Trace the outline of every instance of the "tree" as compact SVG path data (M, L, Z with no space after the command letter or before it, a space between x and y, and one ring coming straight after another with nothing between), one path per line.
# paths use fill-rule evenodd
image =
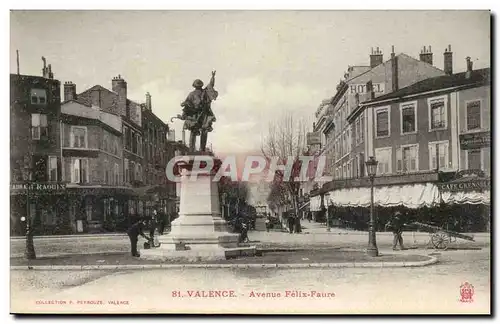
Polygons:
M219 196L221 203L221 205L226 204L224 205L232 206L235 213L241 210L243 206L247 206L247 201L249 194L249 189L247 183L238 181L231 181L230 177L223 176L219 182Z
M285 114L282 118L277 121L270 122L267 136L263 140L261 150L268 163L273 158L278 160L278 164L285 164L292 158L292 171L289 176L285 178L285 173L280 170L276 170L274 175L268 200L269 205L271 205L291 203L297 216L299 209L299 196L301 183L295 178L299 177L302 164L300 157L305 155L307 151L306 132L306 121L303 119L297 119L291 114Z

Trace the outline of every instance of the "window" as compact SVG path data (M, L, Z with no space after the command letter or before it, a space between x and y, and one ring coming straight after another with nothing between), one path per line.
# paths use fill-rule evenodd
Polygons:
M49 156L48 171L49 177L49 181L58 181L57 176L58 171L57 166L57 157L51 156Z
M89 181L89 169L88 160L86 159L74 159L72 162L71 182L74 183L88 183Z
M45 105L47 102L47 97L46 90L44 89L31 89L30 94L31 99L31 103L34 104Z
M392 147L387 147L385 148L379 148L375 149L375 157L378 162L377 169L377 175L382 175L391 174L392 172Z
M106 221L111 214L111 203L110 199L106 198L104 199L103 200L103 220Z
M390 136L389 123L390 125L389 108L379 108L375 110L376 120L376 137L385 137Z
M364 141L364 113L361 113L360 118L359 116L360 123L359 121L360 129L360 136L359 143L363 143Z
M129 160L125 158L124 161L124 181L125 183L129 183L130 182L129 171Z
M470 170L480 170L482 169L481 156L481 152L480 148L475 150L468 150L467 153L467 168Z
M47 115L43 114L32 114L31 117L31 123L32 139L34 139L38 140L43 136L48 136L48 130Z
M138 163L136 163L135 166L135 180L140 181L142 180L142 168L140 164Z
M119 185L120 184L119 177L119 166L116 162L114 165L113 175L114 173L114 183L115 185Z
M136 172L135 163L133 161L129 161L129 176L130 182L134 182L132 181L136 180L135 177Z
M467 117L466 115L467 120L466 125L467 123L467 130L471 130L480 129L481 127L481 101L479 100L475 100L466 103L466 111Z
M51 210L43 209L41 211L41 218L43 222L44 225L54 225L56 220L56 214L55 210L49 209Z
M92 221L93 211L92 201L91 197L87 197L86 199L85 206L85 212L87 220L88 221Z
M434 99L428 99L430 125L429 129L431 130L438 129L442 129L447 127L447 112L446 108L447 104L447 98L445 97Z
M401 122L401 134L413 133L416 132L417 126L416 127L417 120L416 116L417 112L416 111L417 105L416 101L411 103L400 104Z
M359 173L360 177L364 177L365 175L365 164L364 155L365 154L361 153L359 155Z
M80 127L72 126L71 129L71 147L78 148L86 148L87 146L87 131L86 127Z
M413 145L404 145L397 149L397 172L413 172L418 171L418 144Z
M438 142L429 142L429 160L430 170L434 170L438 169L439 170L446 169L450 167L449 154L449 141L442 141ZM437 160L438 154L439 156L439 160ZM438 166L437 161L440 161Z
M129 214L131 215L135 215L135 209L136 201L132 200L129 200Z
M105 161L104 164L104 170L105 176L104 178L105 184L110 184L110 174L109 165L107 161Z
M138 137L135 133L132 133L131 137L132 145L132 152L136 154L137 154Z
M137 154L141 156L142 156L142 140L141 136L138 135L137 138Z

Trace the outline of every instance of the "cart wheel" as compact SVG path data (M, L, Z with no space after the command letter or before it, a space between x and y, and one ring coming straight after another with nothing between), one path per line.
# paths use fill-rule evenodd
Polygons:
M431 240L432 243L436 249L445 249L447 248L449 243L450 243L450 239L449 235L443 232L437 232L432 235Z

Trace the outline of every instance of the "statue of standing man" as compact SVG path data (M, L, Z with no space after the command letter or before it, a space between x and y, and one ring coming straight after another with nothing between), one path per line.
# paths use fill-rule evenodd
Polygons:
M183 107L182 115L178 115L177 118L184 120L184 129L190 130L190 136L189 145L191 152L195 151L196 137L200 135L200 151L206 151L207 135L213 130L212 123L216 121L216 119L211 108L211 102L217 98L218 93L214 88L216 71L212 71L212 75L209 84L203 89L204 82L198 79L195 80L192 85L195 89L187 97L185 101L181 103L181 107Z

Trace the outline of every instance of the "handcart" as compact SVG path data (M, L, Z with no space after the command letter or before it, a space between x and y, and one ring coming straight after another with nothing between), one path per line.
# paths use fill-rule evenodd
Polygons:
M474 237L472 236L444 229L438 226L431 225L423 223L417 222L411 223L406 226L414 226L424 231L429 233L430 237L430 243L437 249L447 249L450 243L456 242L457 238L463 239L465 240L474 241Z

